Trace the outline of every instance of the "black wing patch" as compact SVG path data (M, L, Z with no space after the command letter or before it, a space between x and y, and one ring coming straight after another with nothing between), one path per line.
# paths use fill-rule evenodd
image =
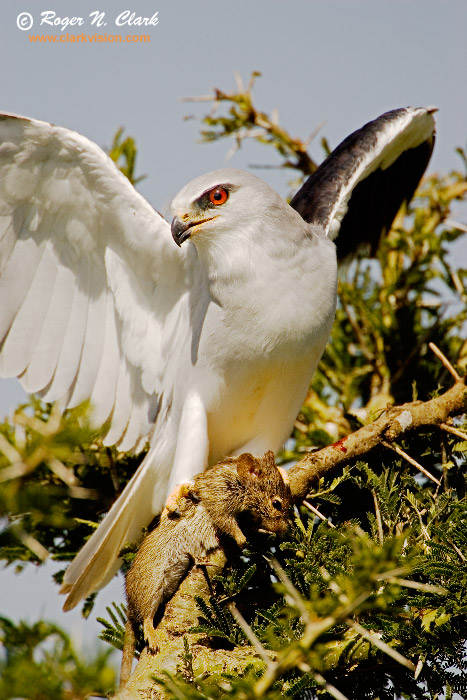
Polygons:
M291 206L296 209L307 222L320 224L328 230L338 201L347 199L347 210L341 222L337 243L338 258L343 259L364 245L374 254L382 234L389 229L403 201L410 201L430 159L434 144L434 131L419 144L404 150L404 144L401 138L401 151L394 162L384 170L380 167L372 170L375 161L381 154L382 148L388 144L381 136L385 127L407 115L407 109L398 109L384 114L347 137L326 159L304 184L291 201ZM361 178L349 192L350 182L358 169L362 169ZM370 173L365 177L365 168ZM366 159L367 165L362 167Z

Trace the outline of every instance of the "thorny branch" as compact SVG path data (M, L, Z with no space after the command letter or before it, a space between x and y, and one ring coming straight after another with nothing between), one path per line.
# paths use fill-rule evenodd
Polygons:
M199 673L221 652L222 658L216 659L224 669L233 667L238 671L254 659L265 663L265 672L252 689L252 697L260 697L286 667L305 660L297 658L297 649L277 655L266 652L249 629L247 636L253 646L238 648L241 658L232 653L213 649L200 642L199 635L187 634L188 620L196 616L194 598L199 595L207 597L206 581L195 567L173 599L159 628L161 639L165 636L164 651L154 656L145 653L127 688L116 696L116 700L131 700L142 697L165 698L164 690L147 681L151 674L160 675L161 670L175 674L180 664L182 634L190 639L193 662ZM463 413L467 407L467 390L465 382L456 372L450 372L456 381L451 388L441 395L425 402L416 401L389 408L371 424L366 425L338 442L307 456L289 470L291 490L297 499L302 499L320 478L329 475L345 463L363 457L376 447L391 443L409 431L430 426L446 430L449 419ZM289 591L306 625L306 631L301 644L301 648L309 648L322 631L334 625L338 618L343 619L354 632L392 656L399 662L412 668L413 664L350 619L349 615L361 604L361 600L349 602L338 617L331 617L318 622L308 620L308 613L300 597L276 561L273 565L279 578ZM316 682L326 688L333 697L346 700L345 696L333 686L329 685L321 675L314 674ZM217 550L214 563L221 568L226 561L221 550ZM436 353L445 366L448 361L436 347Z
M261 143L272 144L285 161L279 167L297 169L306 176L311 174L317 169L317 165L307 152L308 145L320 129L321 124L312 132L306 141L291 136L279 123L277 110L270 116L254 107L252 92L255 80L261 73L253 72L248 85L244 85L240 75L236 73L237 92L227 93L216 88L213 95L206 95L198 97L184 98L185 102L213 102L213 107L211 113L203 118L203 122L207 128L201 130L202 140L210 142L226 137L234 138L234 146L228 154L229 159L241 146L243 141L248 138L252 138ZM229 104L228 116L215 116L221 102Z
M426 402L416 401L389 408L378 418L374 422L364 426L335 443L308 455L289 470L290 483L292 492L297 499L303 499L318 481L349 461L362 458L372 450L386 442L391 443L406 433L422 427L443 427L449 418L463 414L467 408L467 391L464 379L458 378L453 386L443 394Z

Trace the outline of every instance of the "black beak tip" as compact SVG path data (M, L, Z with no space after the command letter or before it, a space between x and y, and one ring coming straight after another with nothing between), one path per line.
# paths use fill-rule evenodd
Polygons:
M172 236L176 244L180 247L184 240L190 237L190 225L185 223L175 216L172 221L171 230Z

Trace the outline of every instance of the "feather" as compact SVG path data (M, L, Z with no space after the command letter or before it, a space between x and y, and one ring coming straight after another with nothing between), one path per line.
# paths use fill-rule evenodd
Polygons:
M416 108L402 108L385 113L349 136L335 149L309 178L292 199L291 206L299 212L307 222L323 225L332 241L339 237L338 256L341 260L367 242L374 253L381 234L389 229L396 214L402 203L410 200L429 162L434 144L434 109Z
M17 376L23 373L30 361L37 344L43 322L46 316L56 278L57 271L53 251L52 244L49 240L41 245L41 255L34 274L27 289L27 293L18 309L3 346L4 363L3 370L6 376Z
M50 299L37 341L32 349L32 355L27 368L21 378L22 387L28 392L32 393L42 390L50 384L62 349L65 334L72 304L74 289L72 272L66 267L58 264L56 277Z
M154 468L158 455L151 451L142 462L119 498L114 504L96 531L80 551L66 572L63 581L61 592L69 594L63 609L68 610L74 607L79 601L107 583L115 575L120 563L116 557L125 543L141 537L141 529L150 522L153 516L153 501L146 496L153 493L156 485L160 478L160 471L164 472L163 465L159 463L159 468Z
M89 299L86 323L86 331L82 348L79 367L75 382L68 403L69 408L76 406L90 397L90 390L94 386L101 361L104 344L105 332L105 318L106 294L102 287L101 281L96 275L92 275L89 291Z
M93 407L93 419L97 425L103 425L109 418L114 405L116 393L118 377L118 361L119 357L118 346L117 323L114 304L109 290L106 295L104 342L101 360L90 399L91 406Z
M120 364L117 382L115 399L113 411L111 418L111 426L107 434L104 439L104 444L109 445L118 444L125 432L130 418L131 410L131 405L127 398L130 393L130 384L129 369L126 362L122 357Z
M126 450L140 449L150 436L149 451L132 479L66 572L63 590L69 593L65 610L106 583L119 566L119 551L126 541L137 538L164 504L170 484L188 479L225 455L249 451L278 450L290 431L330 332L335 311L337 279L335 245L327 236L345 228L348 216L365 219L365 182L380 171L389 192L402 163L409 172L389 206L414 185L428 154L434 129L431 111L407 109L384 115L345 142L298 194L297 212L266 184L252 174L233 169L215 170L188 183L173 200L173 237L182 247L176 247L167 222L138 194L110 159L94 144L78 134L40 121L0 115L0 239L4 244L0 285L0 375L21 374L27 388L40 388L46 400L60 399L66 408L90 398L96 420L110 424L104 442ZM225 189L223 202L209 200L210 191ZM413 155L401 162L405 150Z
M26 391L37 391L48 401L60 399L64 407L74 406L91 397L97 421L114 416L120 422L116 431L121 439L132 409L122 423L123 404L132 405L131 382L120 383L119 408L115 411L117 377L127 362L139 377L145 376L147 389L138 399L141 404L140 418L133 421L134 444L145 442L149 422L142 418L164 369L157 347L160 343L161 323L150 309L158 278L163 279L166 293L175 300L185 291L185 253L174 246L168 224L135 190L110 159L95 145L79 134L40 121L8 115L0 115L0 376L20 375ZM106 252L118 249L121 262L116 278L108 279L105 267ZM138 289L130 297L127 279ZM133 334L140 338L137 343L131 341ZM138 424L142 433L136 436Z
M3 340L8 332L27 294L43 252L33 239L29 240L18 240L14 250L8 260L0 280L0 298L1 302L0 325L0 339ZM6 357L4 347L0 358L1 376L10 376L6 367L10 357Z
M49 403L58 399L65 399L66 406L66 398L74 384L78 371L85 335L89 301L88 294L90 271L88 261L84 259L79 266L79 276L80 282L79 286L74 278L73 296L69 316L66 322L63 341L55 365L51 362L51 367L53 371L53 377L51 382L41 393L42 398Z

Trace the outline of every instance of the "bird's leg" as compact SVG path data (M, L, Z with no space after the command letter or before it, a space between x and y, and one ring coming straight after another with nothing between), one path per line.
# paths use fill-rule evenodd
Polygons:
M191 488L191 484L186 482L198 473L203 471L207 465L208 449L207 418L201 398L195 393L190 393L186 398L182 411L178 433L176 451L168 489L170 493L163 514L176 516L182 498L197 501L196 493Z
M209 445L207 429L207 417L202 400L197 393L192 392L186 397L183 407L179 425L175 455L168 486L169 493L176 484L180 484L190 480L198 473L203 471L207 467Z

